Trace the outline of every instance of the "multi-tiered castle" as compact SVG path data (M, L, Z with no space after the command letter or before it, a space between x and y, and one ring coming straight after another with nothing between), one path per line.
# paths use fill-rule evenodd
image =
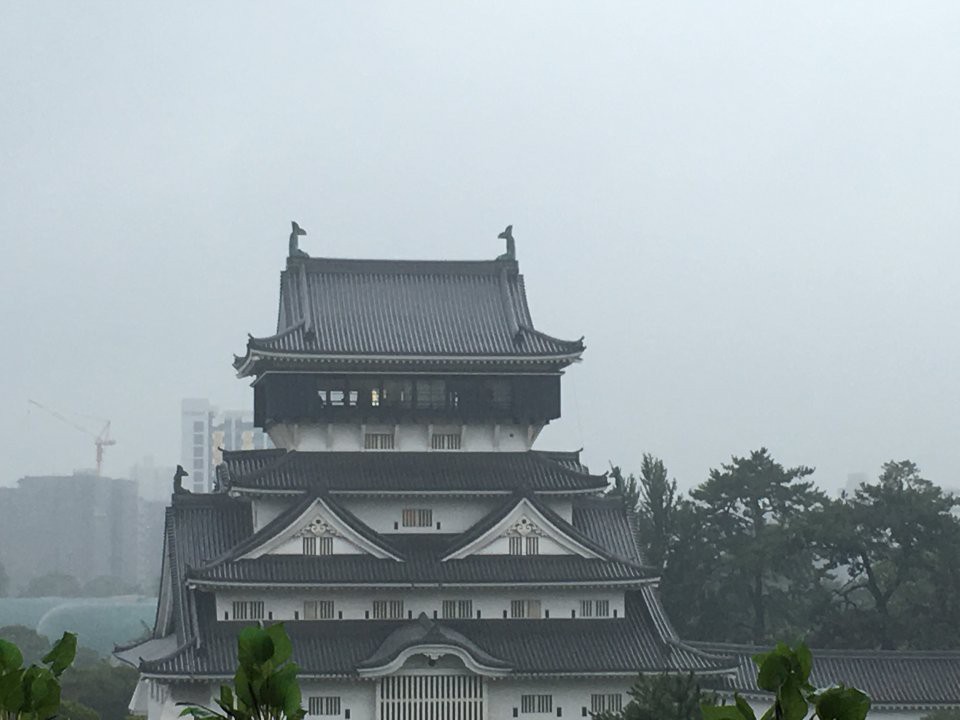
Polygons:
M245 624L284 622L292 639L310 717L392 720L578 717L620 707L637 672L680 671L714 675L731 671L735 662L689 647L677 639L658 602L655 578L638 552L631 522L620 497L604 497L608 479L588 472L576 452L550 452L531 449L543 426L560 416L562 373L584 353L583 340L560 340L534 328L517 262L511 251L494 261L394 261L311 258L293 250L281 277L277 334L249 339L245 353L233 363L240 377L253 378L255 424L268 432L277 449L225 452L215 494L176 494L168 511L159 607L152 639L122 653L138 659L142 679L132 706L151 720L176 718L180 701L205 702L234 669L237 631Z

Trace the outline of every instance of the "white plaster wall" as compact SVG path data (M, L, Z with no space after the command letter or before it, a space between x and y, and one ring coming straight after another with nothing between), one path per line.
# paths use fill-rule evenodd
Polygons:
M438 432L462 432L460 452L488 452L492 451L519 452L530 450L543 425L500 424L430 425L425 423L417 424L402 424L398 426L324 423L313 425L279 424L272 426L268 432L271 440L276 447L304 451L354 451L377 452L418 451L449 452L430 449L430 430ZM394 451L363 450L363 432L378 433L393 432L396 430Z
M448 534L465 532L506 500L503 495L475 495L468 497L454 497L414 495L372 498L340 495L335 499L363 522L379 533L437 533ZM255 532L259 530L300 499L292 497L282 498L263 497L252 501ZM404 508L432 508L434 524L429 528L403 528L401 521ZM567 522L572 522L572 502L568 499L545 496L540 499ZM439 520L442 529L436 530L436 524ZM394 529L395 522L399 528Z
M303 555L303 538L294 536L269 551L270 555ZM332 538L332 554L337 555L357 555L366 553L351 542L346 540L341 537L336 536ZM254 554L250 557L258 557L260 554Z
M551 619L570 618L574 612L580 617L580 601L605 599L610 602L610 617L624 617L624 592L568 589L511 590L511 588L446 590L424 588L420 589L390 590L359 589L355 590L332 590L312 592L280 592L243 594L235 592L223 592L216 595L217 617L220 622L224 622L224 612L228 613L232 623L232 601L264 600L265 619L282 620L295 620L294 612L303 618L303 602L307 600L333 600L335 616L342 611L344 620L364 620L368 611L372 614L372 600L403 600L405 617L417 618L422 612L432 619L436 611L438 619L442 619L442 600L473 600L473 612L481 611L481 619L503 619L504 610L509 615L511 600L540 599L542 611L548 611ZM585 618L583 622L590 622L593 618ZM310 622L337 622L319 620Z
M261 529L300 499L292 497L263 497L252 500L253 523L255 532Z
M552 539L546 536L539 536L538 549L538 555L572 555L571 551L561 545ZM495 538L489 545L478 550L475 554L480 555L505 555L509 554L509 538L505 537Z
M369 680L346 680L338 681L302 680L301 689L303 707L309 711L309 697L314 696L338 696L341 700L341 712L339 716L326 715L322 718L346 718L348 709L350 720L374 720L376 709L376 682ZM308 718L315 717L308 714Z
M465 532L505 500L502 496L476 496L470 497L416 496L404 497L368 498L341 496L336 499L363 522L379 533L445 534ZM402 510L416 508L430 508L433 512L433 525L429 527L418 527L404 528L402 524ZM435 528L438 521L441 525L440 529Z
M586 717L590 717L591 694L621 693L623 706L629 701L626 691L633 682L631 676L611 679L602 678L522 679L488 680L488 720L512 719L514 707L518 709L518 717L524 720L541 720L558 717L558 708L562 708L562 718L568 719L584 717L583 708L587 709ZM553 696L553 710L548 713L520 713L521 697L525 694L548 694Z

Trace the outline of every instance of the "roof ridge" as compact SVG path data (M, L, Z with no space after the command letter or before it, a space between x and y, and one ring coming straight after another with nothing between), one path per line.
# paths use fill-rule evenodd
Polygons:
M360 258L309 257L311 258L288 258L286 271L299 267L308 272L345 273L415 274L468 275L480 275L497 276L503 267L510 273L519 273L518 261L505 259L481 260L458 259L454 260L417 259Z

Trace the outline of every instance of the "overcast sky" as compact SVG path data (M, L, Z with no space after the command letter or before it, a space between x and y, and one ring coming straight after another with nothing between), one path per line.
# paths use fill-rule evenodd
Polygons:
M538 447L578 449L597 471L611 460L635 469L644 451L660 455L685 488L704 480L709 468L765 444L784 464L811 464L822 487L839 488L852 471L876 474L883 460L913 458L935 482L960 486L960 335L960 2L533 3L502 2L0 3L0 333L1 338L0 481L93 465L92 440L27 404L30 397L93 426L110 417L118 444L107 451L106 472L119 477L143 454L169 465L179 461L179 404L182 396L206 396L222 407L252 407L252 390L230 368L248 333L272 333L291 218L309 230L301 246L315 256L490 259L504 250L496 234L511 222L537 328L562 337L586 336L587 352L564 380L564 417L543 432Z

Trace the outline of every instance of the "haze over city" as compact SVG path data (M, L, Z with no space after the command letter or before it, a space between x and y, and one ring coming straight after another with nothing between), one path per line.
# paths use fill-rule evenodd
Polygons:
M93 441L27 403L32 398L95 428L83 415L110 419L118 445L108 448L104 473L121 477L145 454L168 466L179 461L180 398L201 396L227 408L251 408L252 391L232 374L231 353L242 353L247 334L268 335L276 326L277 277L285 261L290 219L307 229L300 245L315 257L489 259L504 251L496 233L512 222L537 327L565 339L585 335L584 362L566 372L563 418L544 430L538 448L585 448L584 459L598 473L611 461L633 470L645 451L661 456L683 488L702 482L710 468L764 445L785 465L815 465L818 485L834 491L855 471L875 477L882 461L910 457L934 482L956 488L960 451L957 441L960 232L960 6L950 2L911 4L713 4L435 3L414 14L401 4L207 3L176 7L109 3L4 5L0 10L0 221L4 403L0 418L6 486L25 476L93 466Z

